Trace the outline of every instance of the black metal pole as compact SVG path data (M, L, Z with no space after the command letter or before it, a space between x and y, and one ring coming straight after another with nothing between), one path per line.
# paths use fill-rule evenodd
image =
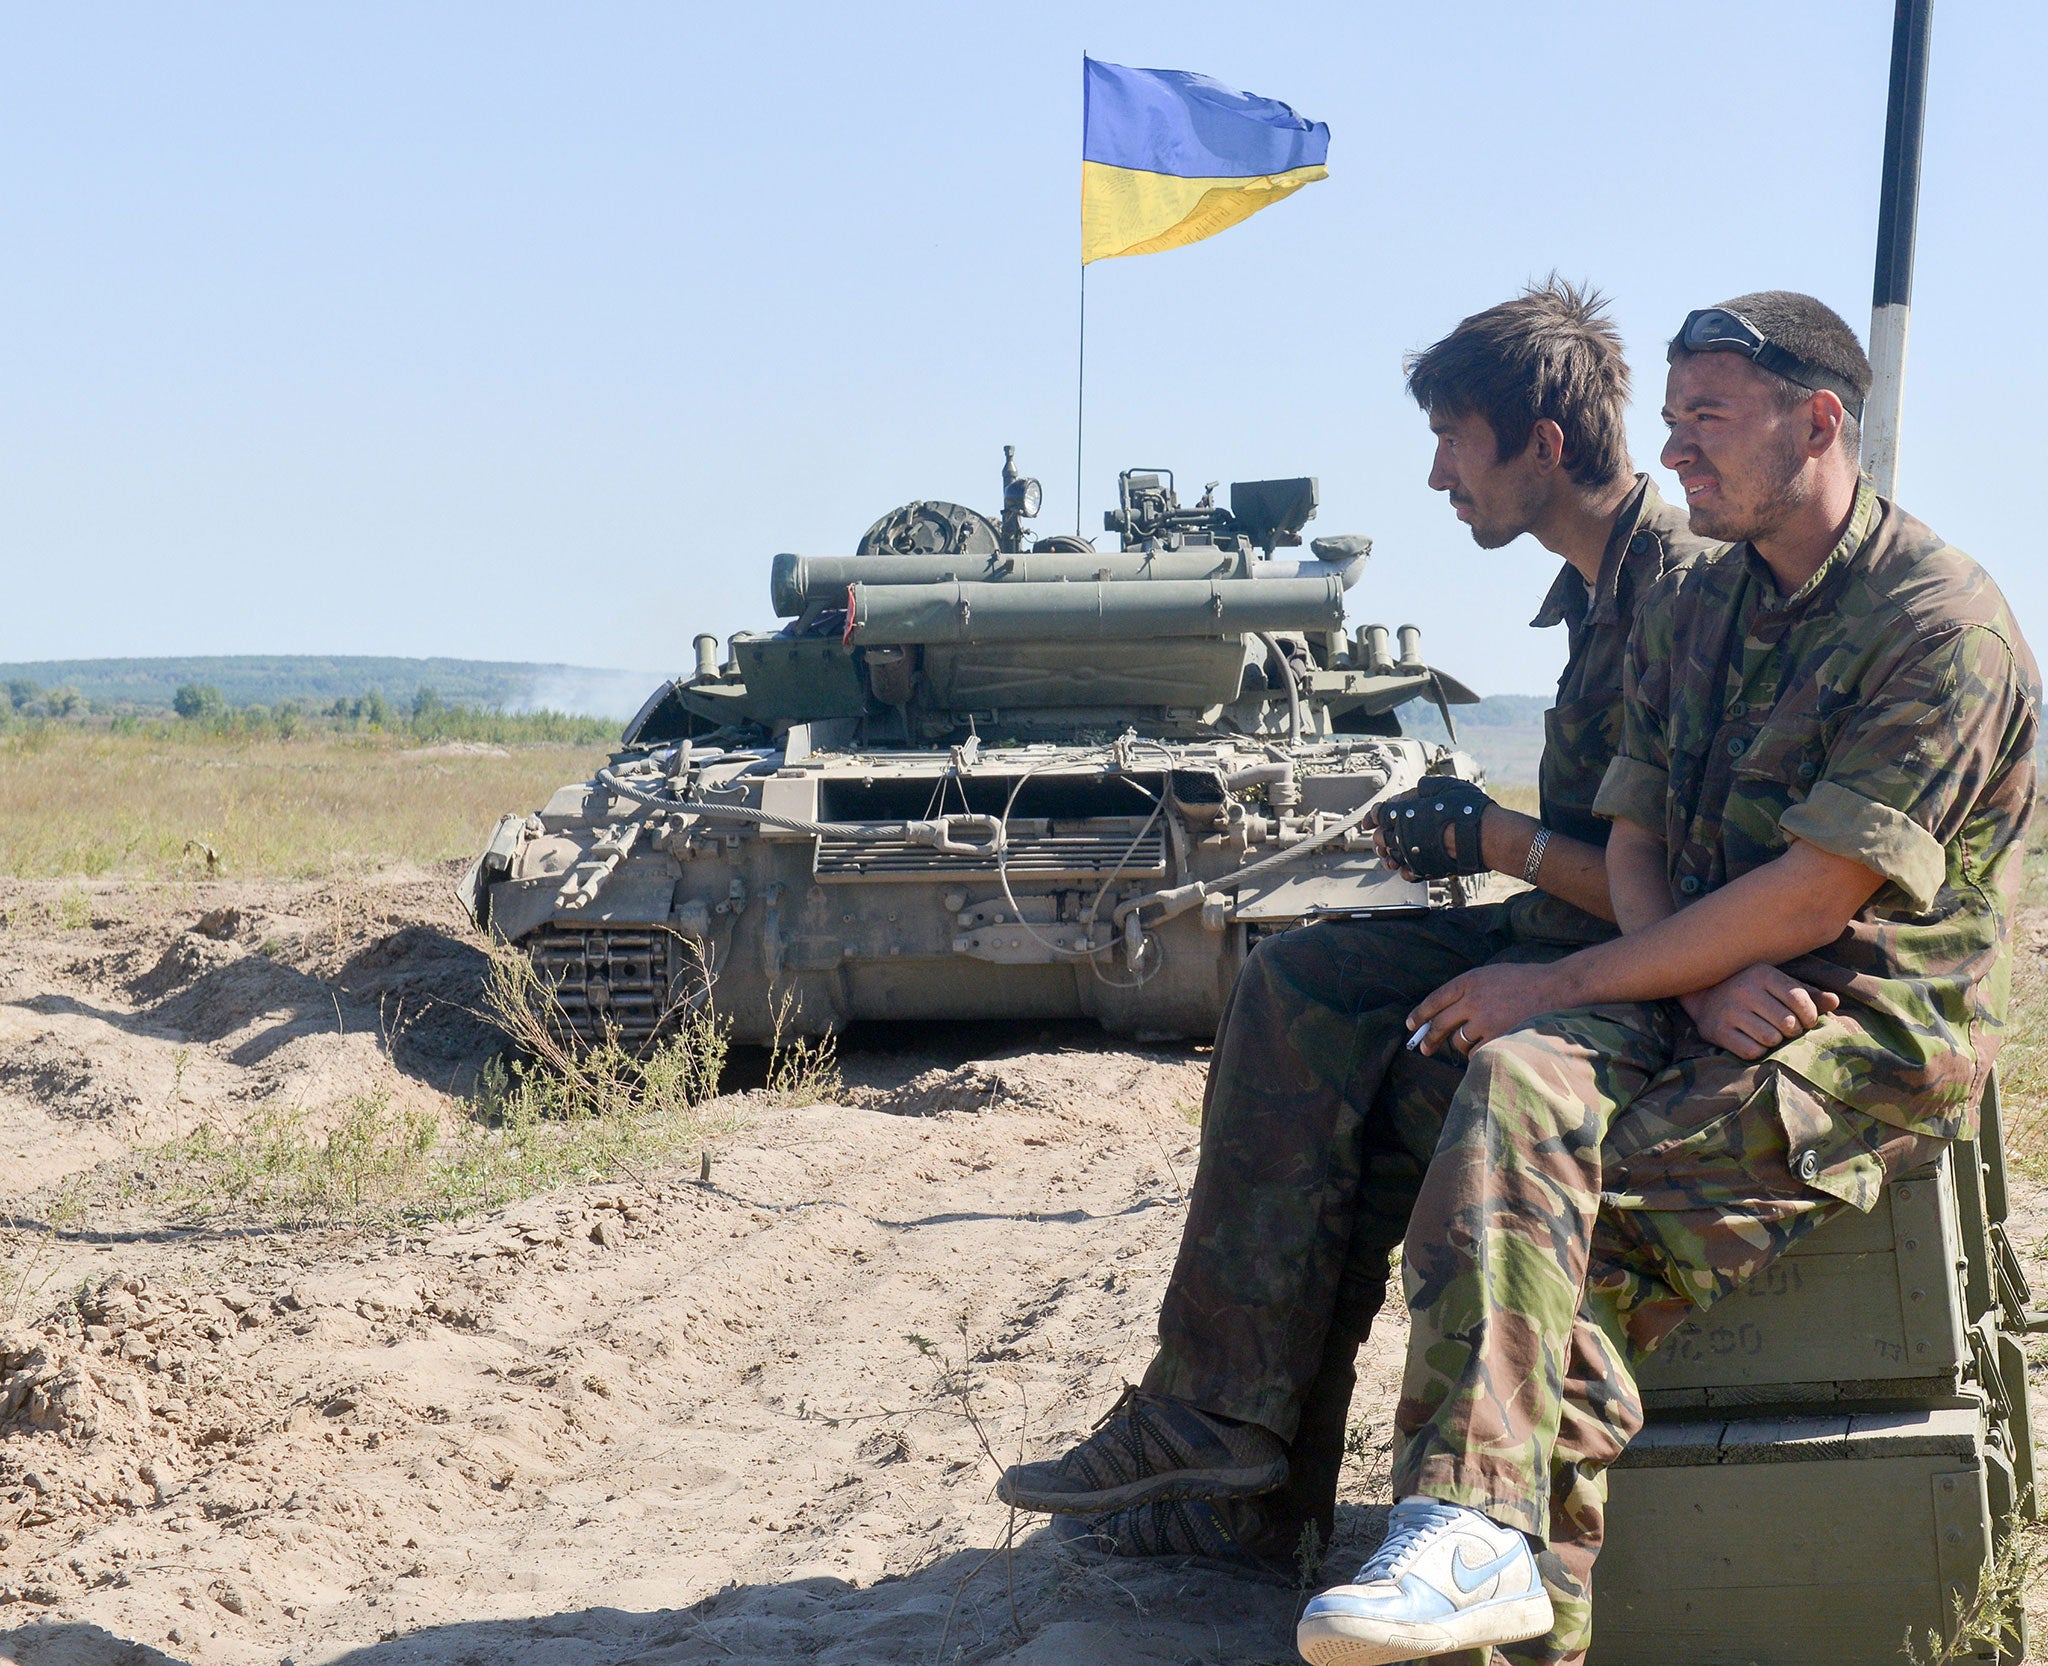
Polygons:
M1931 35L1931 0L1896 0L1877 241L1870 345L1874 380L1863 423L1865 465L1882 495L1893 498L1896 492L1905 360L1919 199L1925 100Z

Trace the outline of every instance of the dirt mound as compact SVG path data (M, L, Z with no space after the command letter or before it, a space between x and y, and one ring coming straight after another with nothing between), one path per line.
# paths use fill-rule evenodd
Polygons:
M254 931L241 911L224 907L174 939L149 969L126 984L140 1024L156 1035L188 1043L243 1042L254 1049L252 1064L311 1035L373 1032L395 1063L437 1069L445 1081L450 1063L477 1063L498 1046L496 1032L480 1017L488 959L480 946L432 925L408 924L363 943L324 976L313 970L334 935L331 926L251 945Z
M116 1156L129 1145L184 1137L201 1123L224 1129L266 1104L301 1110L317 1128L333 1110L373 1097L437 1117L449 1094L467 1092L499 1042L468 1010L478 1004L483 952L459 936L443 873L408 873L294 886L231 883L97 888L86 924L58 884L0 884L0 1041L0 1185L23 1195Z
M145 1008L148 1025L158 1033L184 1041L215 1042L242 1032L262 1019L281 1020L288 1024L323 1021L341 1030L346 1021L332 1011L335 998L324 983L260 954L243 954L205 972L186 987Z
M899 1086L862 1088L853 1096L856 1103L896 1115L921 1116L987 1111L1002 1103L1044 1112L1063 1113L1087 1104L1105 1101L1153 1111L1199 1106L1204 1067L1188 1049L1150 1054L1096 1048L1048 1053L1026 1050L993 1059L924 1070Z
M34 1037L0 1060L0 1088L35 1101L48 1111L67 1118L94 1121L113 1117L135 1104L134 1097L106 1079L105 1067L81 1049L47 1034Z
M933 1069L922 1072L897 1089L869 1090L861 1101L880 1111L909 1116L931 1116L954 1112L978 1112L990 1109L1006 1094L1021 1103L1032 1103L1006 1084L1000 1071L992 1064L975 1064L946 1069Z
M498 1033L481 1017L489 960L481 947L432 926L411 924L378 940L349 959L330 980L345 999L373 1006L400 1056L435 1064L472 1061L498 1048Z
M197 933L186 933L175 938L148 970L127 981L126 992L136 1001L147 1004L160 1001L205 975L233 962L241 955L230 943Z

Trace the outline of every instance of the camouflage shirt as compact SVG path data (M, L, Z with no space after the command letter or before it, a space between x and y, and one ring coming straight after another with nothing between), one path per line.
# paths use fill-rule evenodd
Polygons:
M1606 844L1610 823L1593 812L1595 795L1623 737L1621 691L1626 643L1640 605L1659 578L1711 546L1689 533L1686 513L1664 503L1647 476L1638 476L1636 490L1619 510L1602 558L1598 581L1591 588L1568 562L1561 569L1531 626L1543 628L1565 623L1568 636L1568 660L1559 680L1555 705L1545 715L1545 743L1539 767L1540 820L1555 832L1598 847Z
M1974 1134L1977 1092L2003 1035L2010 978L2010 936L2034 794L2040 675L1999 590L1975 563L1863 483L1845 534L1812 577L1789 597L1748 544L1719 549L1658 586L1628 647L1623 744L1603 783L1596 808L1664 833L1674 903L1680 906L1780 856L1796 837L1867 866L1886 880L1836 942L1786 966L1797 978L1840 995L1841 1010L1771 1055L1808 1084L1892 1125L1945 1138Z

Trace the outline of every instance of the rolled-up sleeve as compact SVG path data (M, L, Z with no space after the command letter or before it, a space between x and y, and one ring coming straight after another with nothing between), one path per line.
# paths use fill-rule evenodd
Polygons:
M1664 768L1619 753L1610 761L1592 805L1595 814L1606 818L1626 820L1656 833L1665 826L1668 773Z
M1793 805L1779 818L1782 832L1860 864L1899 886L1918 910L1930 907L1945 877L1946 859L1943 845L1907 814L1831 780L1823 780L1805 802Z
M1832 743L1811 793L1780 814L1780 831L1862 864L1897 886L1918 910L1930 907L1946 878L1949 846L1961 837L1965 819L1999 766L2018 691L2011 648L1995 630L1973 626L1947 633L1898 666L1865 700Z

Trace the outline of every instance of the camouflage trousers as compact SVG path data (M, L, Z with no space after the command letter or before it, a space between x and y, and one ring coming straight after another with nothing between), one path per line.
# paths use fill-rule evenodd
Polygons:
M1746 1062L1703 1041L1676 1002L1555 1013L1474 1050L1405 1237L1403 1277L1413 1328L1396 1425L1402 1444L1392 1481L1395 1498L1421 1493L1466 1505L1549 1542L1542 1563L1559 1614L1551 1636L1502 1652L1512 1661L1578 1661L1591 1638L1591 1571L1603 1537L1607 1469L1644 1421L1633 1368L1685 1318L1748 1281L1811 1229L1845 1208L1871 1209L1891 1175L1934 1158L1942 1142L1907 1133L1831 1099L1769 1060Z
M1384 1300L1391 1267L1463 1066L1405 1051L1405 1015L1417 1001L1456 974L1492 960L1546 960L1612 933L1599 922L1541 897L1416 917L1323 922L1261 940L1236 983L1221 1026L1205 1095L1200 1156L1178 1260L1161 1308L1158 1349L1143 1386L1225 1416L1258 1423L1290 1442L1290 1480L1263 1501L1260 1553L1291 1557L1305 1522L1328 1544L1358 1350Z

